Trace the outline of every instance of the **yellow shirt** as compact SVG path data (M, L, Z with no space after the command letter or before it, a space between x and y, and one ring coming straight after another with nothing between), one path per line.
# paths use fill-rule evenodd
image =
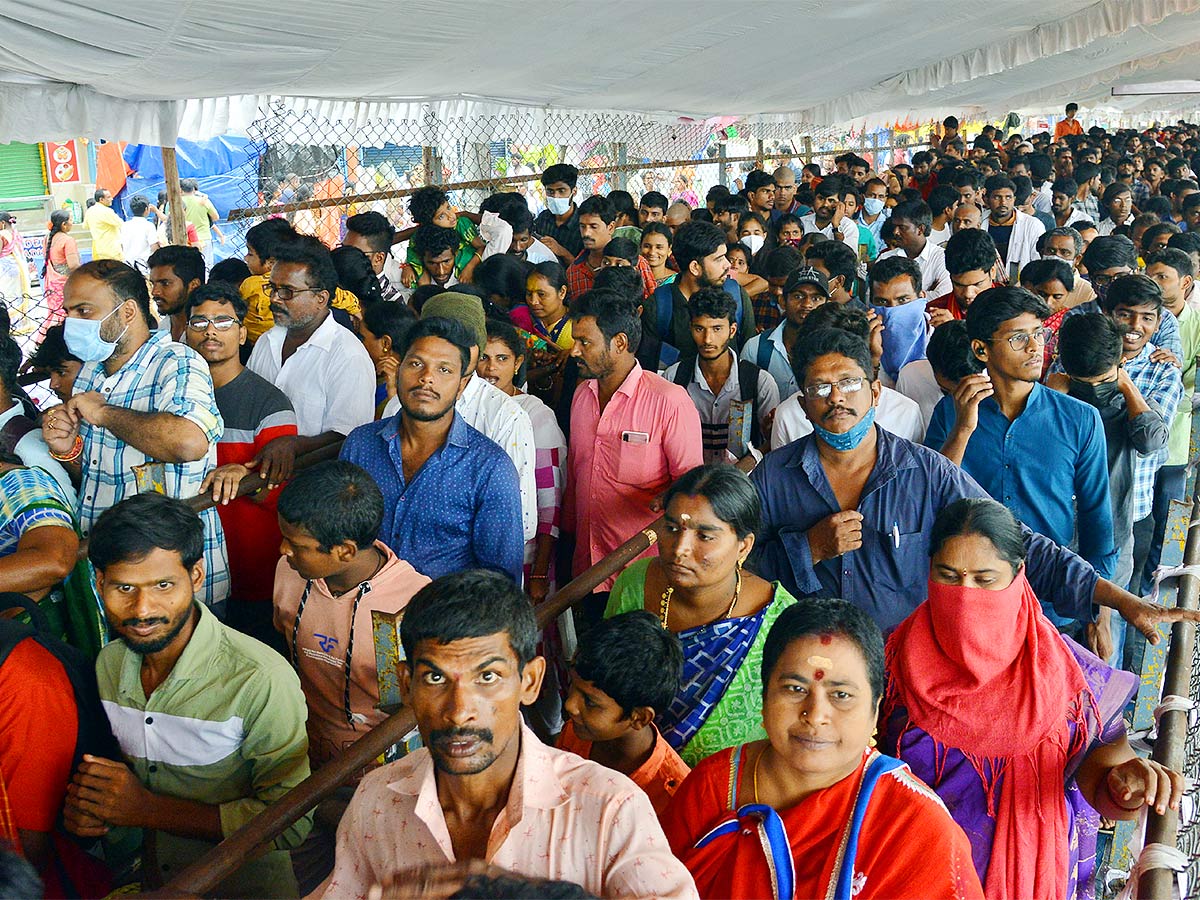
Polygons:
M125 260L120 235L122 220L109 206L97 202L86 211L83 225L92 235L92 258Z
M249 308L244 321L248 336L248 340L252 344L274 325L273 316L270 309L270 300L266 292L266 286L270 275L253 275L241 282L240 291ZM356 295L338 286L332 306L343 310L353 317L361 318L361 305Z

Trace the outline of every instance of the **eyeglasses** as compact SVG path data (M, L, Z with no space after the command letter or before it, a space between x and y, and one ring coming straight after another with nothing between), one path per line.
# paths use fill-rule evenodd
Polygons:
M824 399L830 397L835 386L842 395L847 395L859 392L863 388L865 379L861 377L849 377L834 383L820 383L804 386L803 391L806 397Z
M317 292L323 289L307 287L298 289L287 285L277 285L272 282L267 282L265 286L265 291L269 298L277 297L284 302L292 300L298 294L309 292Z
M189 319L187 325L190 330L197 332L204 332L211 326L220 332L226 332L240 325L239 319L228 316L221 316L213 318L197 316Z
M1013 334L1006 338L991 339L989 342L996 342L1002 340L1006 341L1010 347L1015 351L1025 350L1029 346L1030 342L1034 342L1040 346L1044 346L1050 335L1048 330L1044 329L1036 332L1021 332Z
M1125 273L1120 273L1116 275L1101 274L1097 273L1089 276L1089 280L1094 287L1105 287L1111 284L1116 278Z

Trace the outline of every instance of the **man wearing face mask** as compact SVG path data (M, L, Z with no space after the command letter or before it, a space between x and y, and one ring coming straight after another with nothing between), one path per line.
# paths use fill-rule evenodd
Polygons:
M79 483L79 516L82 537L86 537L102 512L129 496L155 489L179 499L199 495L206 473L216 465L216 444L224 430L207 365L192 349L171 340L170 334L151 330L150 300L144 275L116 260L97 260L77 268L66 284L64 338L72 354L84 362L74 385L71 400L44 413L42 433L51 452ZM221 618L229 591L228 565L222 529L215 507L200 513L205 526L205 580L200 599Z
M878 246L882 243L880 232L883 224L891 215L891 210L886 207L887 191L887 185L881 178L873 178L866 181L863 186L863 206L857 218L858 224L863 226L870 230Z
M881 378L886 378L889 386L894 386L900 371L906 364L924 358L928 335L928 320L925 314L925 293L921 287L921 271L915 262L900 254L879 260L871 270L871 306L883 323L881 369Z
M542 173L541 182L545 190L547 207L534 219L533 234L557 256L564 266L570 266L583 248L579 227L578 211L573 201L579 173L577 167L567 164L556 164L549 167Z

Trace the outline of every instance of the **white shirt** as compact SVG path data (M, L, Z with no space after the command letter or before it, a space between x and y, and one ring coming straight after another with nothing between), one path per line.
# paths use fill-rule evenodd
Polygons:
M76 491L63 465L52 457L44 440L40 427L35 427L15 443L14 452L26 466L40 468L55 479L66 495L74 503L76 499ZM0 413L0 430L10 421L24 412L20 402L14 401L10 408Z
M923 358L908 363L899 370L896 386L897 391L917 403L920 408L923 431L927 430L934 408L943 396L942 390L937 383L928 359Z
M526 261L532 264L537 264L543 262L549 262L558 260L557 256L543 243L539 240L535 238L525 252L525 257Z
M917 443L923 442L925 430L922 423L920 408L916 402L887 387L882 387L876 412L876 421L878 425L893 434ZM778 405L772 433L771 449L775 450L811 433L813 429L800 403L800 394L798 391ZM870 388L864 384L863 391Z
M927 240L932 243L940 247L944 247L952 235L952 226L948 223L943 229L937 230L932 230Z
M136 216L122 223L120 231L121 242L125 260L144 274L148 273L147 260L152 251L152 246L160 241L156 227L144 217Z
M374 366L365 348L355 335L337 322L330 312L312 335L286 361L282 361L282 350L287 331L283 325L277 325L262 335L255 345L247 364L250 369L282 390L291 401L295 410L299 436L310 437L333 431L347 436L354 428L374 421L376 380Z
M945 253L944 248L935 244L932 239L927 238L924 249L913 261L917 263L922 275L922 289L928 297L935 298L940 297L952 290L952 283L945 264ZM879 260L904 254L903 250L896 248L880 255Z
M519 476L522 506L522 522L525 542L534 539L537 529L537 487L535 474L536 460L536 446L532 423L528 414L518 402L476 374L472 375L455 406L456 412L469 425L499 445L512 460ZM392 398L384 408L383 419L400 412L399 398ZM372 368L372 397L374 390L374 377Z
M858 225L848 217L843 216L838 225L841 240L854 251L857 259L858 254L859 236ZM833 227L831 223L823 228L819 228L816 223L816 212L801 217L801 221L805 234L812 232L819 232L828 238L833 239Z

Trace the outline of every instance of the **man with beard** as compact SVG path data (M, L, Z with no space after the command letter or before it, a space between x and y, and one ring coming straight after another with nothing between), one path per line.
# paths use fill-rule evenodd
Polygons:
M469 571L441 577L415 594L400 625L405 664L401 668L401 685L425 746L365 776L339 827L334 871L313 896L337 898L383 896L430 896L431 868L453 864L460 875L456 886L442 885L453 893L469 871L545 882L549 879L574 883L596 897L697 897L687 870L671 854L648 797L625 776L569 752L545 746L522 721L521 708L536 701L545 671L545 660L536 654L539 635L531 605L520 589L493 572ZM533 894L551 896L547 885Z
M342 326L333 318L329 307L337 289L338 277L328 250L314 237L300 237L277 246L275 262L265 288L271 299L270 307L275 325L256 342L246 367L283 391L295 408L298 436L273 439L247 466L262 473L274 485L290 479L296 456L339 440L356 427L374 420L375 369L367 352L355 334Z
M578 210L579 231L583 249L567 270L568 302L592 289L595 279L595 273L602 267L605 250L612 239L618 216L616 210L607 198L596 195L588 198L581 203ZM643 279L644 296L649 296L655 288L655 279L649 264L639 254L636 266Z
M69 787L64 815L68 829L84 838L107 835L114 846L121 846L119 828L141 828L155 852L142 855L144 881L168 878L207 853L309 775L305 700L297 677L286 660L261 643L222 624L195 596L204 587L204 524L184 502L151 492L131 497L102 514L90 538L89 553L110 627L119 639L108 644L97 658L98 691L125 759L115 760L85 755ZM303 841L311 823L307 815L284 830L269 847L214 890L219 896L295 897L296 887L287 850Z
M1020 270L1026 263L1039 258L1037 242L1046 229L1042 222L1016 208L1016 188L1012 180L1002 175L993 175L985 181L986 200L990 215L982 222L982 228L990 234L1011 281L1016 282Z
M520 487L516 467L499 445L467 424L455 409L455 403L472 377L471 350L476 340L461 321L436 316L419 321L409 333L406 347L397 349L402 359L396 380L401 412L353 430L344 442L340 457L367 470L383 493L385 513L378 538L419 571L433 578L468 568L487 567L506 573L519 585L522 575L524 544Z
M703 461L700 419L687 392L653 372L643 370L635 355L641 336L641 322L631 301L614 292L596 289L580 297L571 310L575 343L570 355L577 359L581 376L587 380L578 387L572 401L567 485L563 514L564 529L576 535L573 574L582 573L656 518L651 504L671 482ZM599 619L615 574L597 587L604 595L593 594L584 611Z
M773 412L779 401L778 388L773 377L748 360L739 361L732 345L737 332L736 306L729 294L718 288L706 287L698 290L688 301L692 335L696 348L696 359L677 362L665 372L665 378L686 389L700 416L705 463L734 462L749 451L749 444L763 451L768 447Z
M801 218L805 234L818 231L828 239L840 240L857 254L859 241L858 226L845 213L845 205L843 201L844 183L842 178L835 176L825 177L814 191L814 212Z
M194 247L174 245L168 245L152 253L147 260L151 297L157 308L159 316L159 330L170 334L172 340L183 341L186 325L188 296L191 292L205 283L205 261L200 251Z

